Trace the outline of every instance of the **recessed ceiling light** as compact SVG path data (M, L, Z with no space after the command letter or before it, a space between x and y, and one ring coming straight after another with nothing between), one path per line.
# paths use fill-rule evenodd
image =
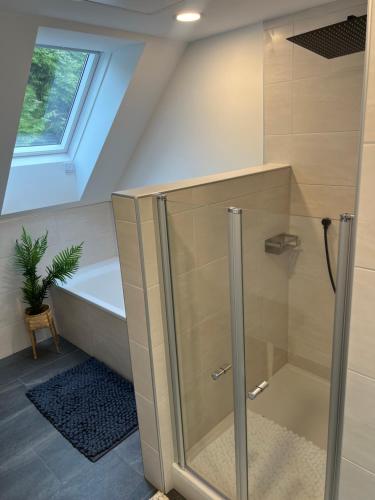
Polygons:
M184 22L186 23L191 22L195 22L201 19L201 14L198 12L182 12L176 15L176 20L180 22Z

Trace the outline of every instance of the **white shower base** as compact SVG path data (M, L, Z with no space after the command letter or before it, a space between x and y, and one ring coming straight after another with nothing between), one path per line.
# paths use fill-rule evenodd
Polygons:
M328 382L291 365L286 365L270 380L270 387L254 401L248 403L249 478L250 500L322 500L324 496L326 453L325 448L328 420L329 386ZM191 468L207 481L231 499L235 499L235 472L233 415L230 415L188 453L188 463Z

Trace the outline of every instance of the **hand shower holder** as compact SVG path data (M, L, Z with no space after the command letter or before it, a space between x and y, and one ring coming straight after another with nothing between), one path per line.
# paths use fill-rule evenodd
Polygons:
M300 238L296 235L285 233L281 233L266 240L265 241L265 252L278 255L282 254L288 250L297 248L300 246L301 242Z

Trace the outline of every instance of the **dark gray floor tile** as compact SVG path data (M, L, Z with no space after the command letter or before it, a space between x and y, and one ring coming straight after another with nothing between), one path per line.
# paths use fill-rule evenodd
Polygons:
M38 344L38 359L34 360L31 353L31 349L26 349L0 361L0 385L4 385L10 383L35 371L55 361L62 359L65 355L73 352L77 350L77 348L63 339L61 339L62 352L57 353L52 339L48 339Z
M73 367L89 358L87 354L79 350L75 351L65 355L52 363L47 364L19 378L25 385L29 389L41 383L45 382L54 376L67 370Z
M109 453L97 462L93 464L90 468L75 476L70 480L53 496L51 500L121 500L139 500L133 495L144 481L144 478L137 473L114 453ZM142 500L142 496L138 499Z
M26 390L24 385L20 382L16 381L4 386L0 386L0 423L6 419L16 415L20 411L21 411L32 404L25 395Z
M144 472L143 465L140 440L139 431L136 431L130 436L117 446L113 451L123 460L141 475L143 476Z
M0 387L0 497L9 500L109 500L146 500L154 494L154 488L144 480L139 434L135 433L96 463L92 463L76 450L38 411L24 394L28 389L84 361L88 356L71 344L63 341L65 355L57 354L52 343L48 340L40 348L40 358L35 362L28 351L16 354L4 363L0 363L0 377L12 382Z
M83 455L72 446L69 441L64 438L60 433L52 435L41 443L35 446L34 450L41 459L48 464L49 468L53 471L57 478L63 482L65 482L71 479L76 475L81 473L91 467L92 463Z
M169 492L168 492L167 496L169 500L187 500L182 495L175 490L174 489Z
M57 433L56 429L43 417L33 405L32 405L0 423L0 464L3 464L16 455L26 451L48 438L54 433Z
M134 491L132 494L134 500L147 500L151 498L156 492L156 489L149 483L145 480L143 480L140 484Z
M7 467L3 466L0 469L0 498L8 500L49 500L56 492L60 488L61 484L55 476L38 456L31 450L14 458L9 462Z
M67 354L74 351L78 349L77 346L76 346L64 338L60 336L59 338L60 340L60 349L61 349L63 354Z

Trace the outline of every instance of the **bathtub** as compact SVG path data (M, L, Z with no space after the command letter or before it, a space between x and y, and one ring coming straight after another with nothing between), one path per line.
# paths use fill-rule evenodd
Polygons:
M132 375L127 327L119 260L115 258L82 267L69 281L53 288L52 293L53 306L58 330L60 335L90 355L102 361L129 380L133 379Z

